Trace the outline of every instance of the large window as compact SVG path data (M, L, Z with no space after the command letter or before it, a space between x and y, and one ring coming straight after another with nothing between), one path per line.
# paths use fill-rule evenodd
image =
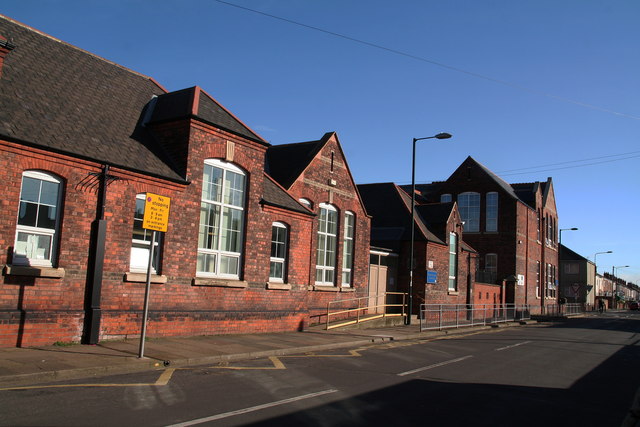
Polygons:
M241 259L241 252L244 230L245 182L245 175L239 168L229 163L215 159L205 161L203 179L198 245L197 271L199 276L239 278Z
M462 221L464 222L464 232L479 232L480 214L480 194L473 192L465 192L458 195L458 205Z
M270 259L270 269L269 280L273 282L285 282L287 263L288 230L285 224L278 222L274 222L272 225L271 250Z
M153 231L142 228L144 216L145 200L145 194L138 194L136 197L136 204L134 214L132 244L130 262L130 271L137 272L147 271L152 237ZM152 273L158 273L160 266L160 261L161 257L160 253L162 233L156 233L156 240L154 246L154 256L152 262Z
M490 253L485 255L485 270L492 283L496 283L497 279L497 263L498 257L496 253Z
M449 233L449 268L448 289L453 291L457 290L457 278L456 280L458 264L457 245L457 235L454 233Z
M486 232L496 232L498 229L498 192L491 192L486 194Z
M51 266L56 254L56 243L59 226L61 195L62 186L60 180L46 173L35 171L27 171L23 173L13 258L13 264L44 266Z
M335 273L336 253L337 237L337 225L338 213L335 207L327 204L320 204L320 212L318 232L316 271L316 284L325 285L333 285L335 281L334 275Z
M353 266L354 244L354 238L355 216L350 212L346 212L345 215L344 226L343 249L342 276L342 286L347 287L352 285L352 272Z

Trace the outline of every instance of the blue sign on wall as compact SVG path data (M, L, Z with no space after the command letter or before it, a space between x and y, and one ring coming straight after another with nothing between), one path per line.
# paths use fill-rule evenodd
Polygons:
M433 283L437 283L437 272L435 271L427 271L427 282L428 284Z

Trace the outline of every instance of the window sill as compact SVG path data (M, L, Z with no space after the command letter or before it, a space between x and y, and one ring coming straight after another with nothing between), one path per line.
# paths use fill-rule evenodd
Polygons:
M124 282L146 283L146 273L127 272L124 276ZM167 277L164 275L150 274L150 282L156 284L163 284L167 283Z
M62 268L45 267L25 266L19 266L6 264L3 273L4 275L36 277L49 278L64 278L65 274L65 270Z
M340 290L342 292L355 292L355 289L352 287L341 287Z
M267 282L266 287L267 290L291 290L292 287L291 284L279 283L271 282Z
M447 294L450 295L454 296L458 296L459 295L459 291L449 290L448 290Z
M248 287L248 282L230 279L199 278L195 277L192 282L193 286L200 286L219 287L234 288L243 289Z
M317 285L310 285L310 290L322 292L339 292L341 289L335 286Z

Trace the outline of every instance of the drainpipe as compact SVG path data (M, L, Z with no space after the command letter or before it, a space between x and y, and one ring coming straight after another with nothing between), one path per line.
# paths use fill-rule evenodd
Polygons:
M85 306L85 314L84 331L82 341L85 344L97 344L99 340L100 327L101 321L101 292L105 251L106 233L106 220L104 219L105 211L107 187L107 181L109 169L109 165L104 165L101 173L97 175L100 182L98 196L98 203L96 215L96 219L92 224L87 275L87 284Z

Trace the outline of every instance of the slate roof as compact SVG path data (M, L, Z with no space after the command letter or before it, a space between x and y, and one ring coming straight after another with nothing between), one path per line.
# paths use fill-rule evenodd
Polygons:
M5 57L0 90L0 137L8 140L111 165L175 181L184 182L184 173L161 144L157 143L143 123L180 118L193 117L233 133L265 145L269 144L198 87L168 93L150 78L75 47L0 15L0 34L16 47Z
M189 88L164 94L160 96L156 100L149 118L149 123L154 123L193 117L213 125L219 128L265 145L269 144L227 110L208 94L196 86Z
M16 46L5 58L0 93L0 135L10 140L84 158L140 171L174 180L183 181L163 155L153 152L153 144L137 131L138 123L144 108L154 95L160 95L166 92L149 78L134 72L17 23L6 17L0 15L0 34Z
M560 251L559 252L559 258L561 261L572 260L578 261L591 262L590 260L570 249L564 245L560 244L559 247Z
M371 242L384 241L392 236L400 240L410 240L411 236L411 200L403 190L393 183L360 184L357 187L367 211L372 217ZM420 215L416 215L416 239L425 238L430 241L445 244L442 240L430 231Z
M268 174L272 177L284 188L288 189L302 173L331 136L334 132L327 132L320 140L288 144L276 145L270 146L267 151L265 168Z
M315 214L302 205L280 186L269 176L265 174L262 202L268 205L275 206L310 215L315 215Z

